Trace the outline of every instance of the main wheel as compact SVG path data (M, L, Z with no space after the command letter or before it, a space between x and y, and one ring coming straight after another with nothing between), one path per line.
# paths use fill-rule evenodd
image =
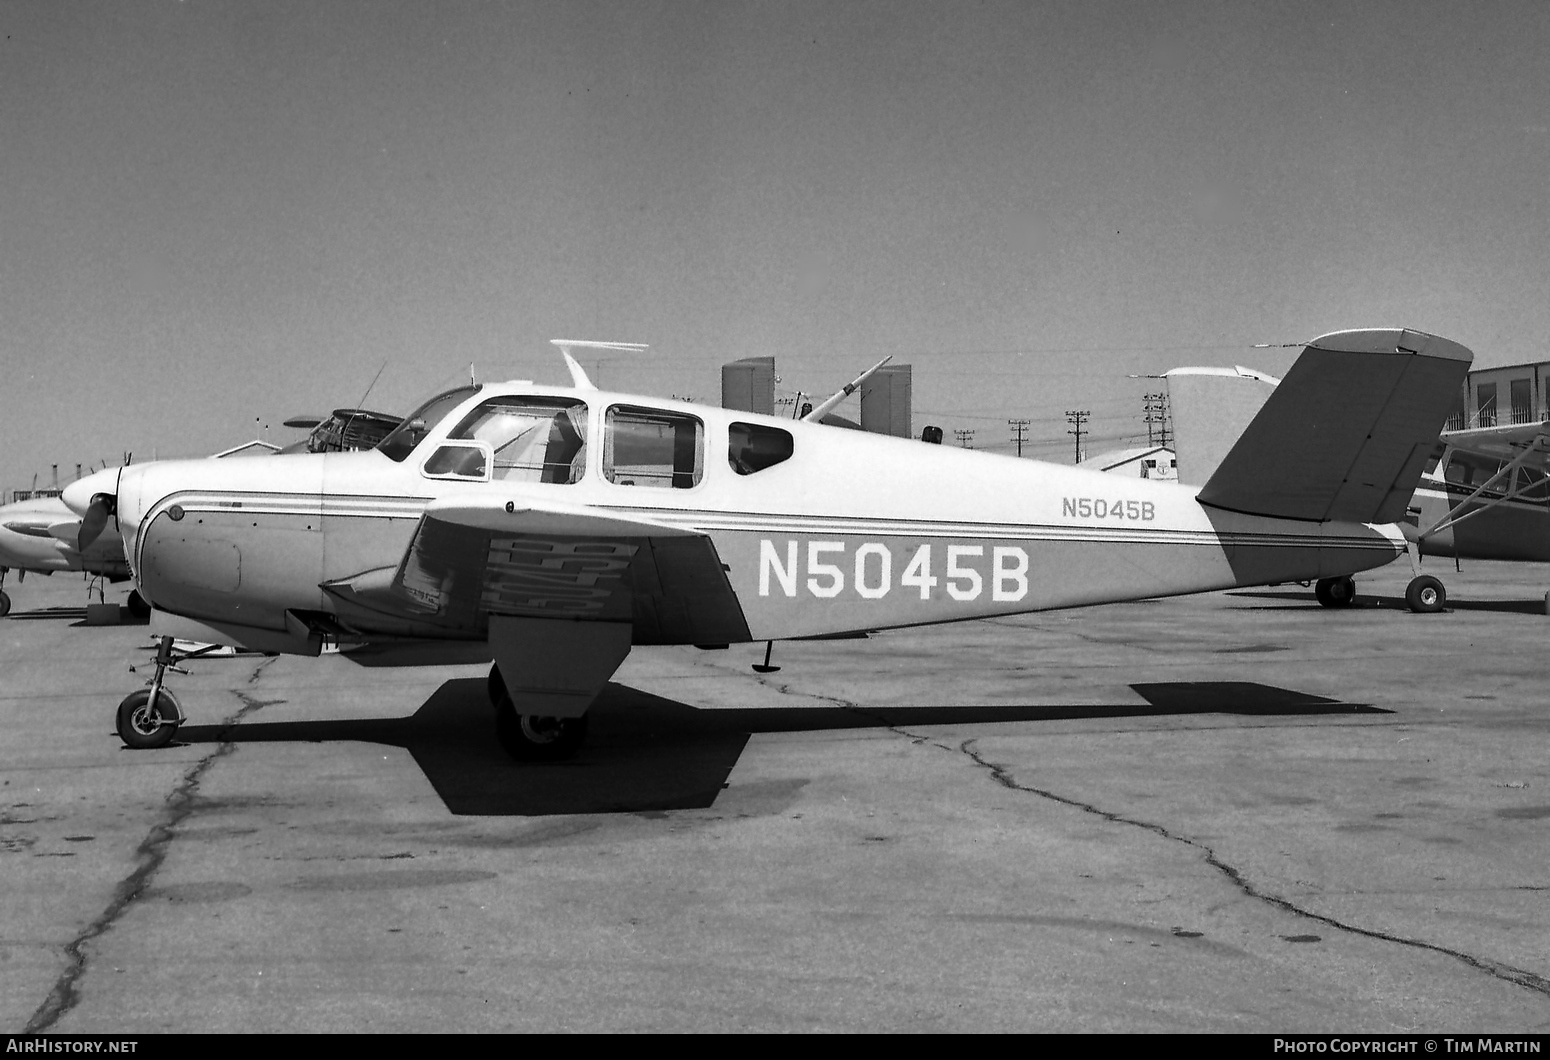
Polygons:
M180 722L181 712L176 700L169 691L164 688L158 693L156 707L150 707L150 689L142 689L131 694L122 701L117 710L116 721L117 732L126 745L135 749L150 749L162 747L171 742Z
M131 614L138 619L148 619L151 614L151 606L137 591L131 590L126 600L126 605Z
M1416 613L1436 613L1444 610L1446 603L1446 593L1443 584L1435 577L1423 575L1412 580L1406 588L1406 603L1410 610Z
M488 695L495 710L497 738L503 749L514 759L526 761L543 760L552 761L567 758L575 754L585 740L588 728L588 717L558 718L518 713L497 666L492 666L487 682Z
M1321 579L1315 585L1315 594L1318 601L1322 606L1336 608L1350 606L1355 599L1355 588L1354 579L1349 576Z
M11 608L11 601L9 596L2 590L0 590L0 617L8 615Z

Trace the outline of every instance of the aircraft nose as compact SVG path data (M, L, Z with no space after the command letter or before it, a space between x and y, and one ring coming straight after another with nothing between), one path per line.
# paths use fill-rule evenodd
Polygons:
M62 501L77 515L85 517L93 497L98 494L116 494L119 468L108 468L85 476L67 485L62 492Z

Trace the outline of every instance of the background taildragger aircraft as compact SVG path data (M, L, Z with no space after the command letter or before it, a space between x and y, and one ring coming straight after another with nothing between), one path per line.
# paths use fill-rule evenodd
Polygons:
M68 487L64 499L83 517L82 544L107 531L120 535L162 647L151 686L126 698L118 709L118 732L131 747L166 744L185 715L162 683L174 636L265 651L317 654L325 640L390 650L468 644L493 663L489 684L500 742L516 757L561 757L583 741L587 709L634 645L715 645L826 636L1279 582L1334 578L1387 563L1406 550L1400 520L1472 356L1449 340L1399 328L1334 332L1311 342L1198 492L1194 488L698 405L596 390L567 352L572 387L516 382L456 389L429 400L370 452L282 455L263 460L161 462L99 472Z
M1530 423L1444 432L1426 467L1411 507L1415 530L1409 531L1422 554L1484 559L1550 562L1550 423Z

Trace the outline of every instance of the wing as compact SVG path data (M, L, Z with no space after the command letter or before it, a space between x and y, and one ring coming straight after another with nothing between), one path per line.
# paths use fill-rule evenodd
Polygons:
M633 644L726 643L749 640L746 621L711 539L697 531L606 509L585 506L458 498L430 503L399 566L365 572L321 586L342 604L342 618L363 630L371 627L370 617L353 614L358 608L386 618L435 626L452 636L484 636L492 616L631 624Z
M1506 459L1517 457L1526 449L1535 449L1536 456L1527 461L1543 467L1545 463L1545 452L1550 449L1550 423L1531 423L1443 432L1441 440L1459 449Z
M1393 522L1401 519L1445 419L1455 401L1473 355L1465 347L1445 339L1399 328L1330 333L1310 343L1202 488L1198 498L1203 504L1253 514L1314 521Z

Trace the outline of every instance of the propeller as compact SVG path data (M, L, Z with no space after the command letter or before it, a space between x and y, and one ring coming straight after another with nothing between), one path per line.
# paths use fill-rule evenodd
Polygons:
M84 552L91 543L97 539L105 528L110 517L116 514L116 495L105 493L96 493L92 497L88 507L82 519L77 542L78 551Z

